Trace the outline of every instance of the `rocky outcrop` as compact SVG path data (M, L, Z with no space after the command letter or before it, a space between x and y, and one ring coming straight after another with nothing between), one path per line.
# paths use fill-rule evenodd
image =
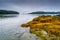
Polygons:
M38 37L42 37L45 38L45 37L51 37L52 35L53 37L60 37L60 19L57 16L50 16L50 15L47 15L47 16L39 16L35 18L32 21L26 23L26 24L23 24L21 25L22 27L30 27L30 33L36 34ZM55 38L52 38L55 39ZM43 31L45 31L43 32ZM45 32L45 33L44 33ZM53 35L54 35L54 36Z

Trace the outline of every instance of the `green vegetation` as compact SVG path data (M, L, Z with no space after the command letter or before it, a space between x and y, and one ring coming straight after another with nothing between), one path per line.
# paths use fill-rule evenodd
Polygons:
M46 14L46 12L38 11L40 12L33 12L29 14Z
M10 11L4 10L0 10L0 14L20 14L18 12L14 11Z
M60 14L60 12L46 12L42 11L39 11L30 13L28 14Z
M19 13L15 11L11 11L5 10L0 10L0 18L4 18L15 17L19 15Z

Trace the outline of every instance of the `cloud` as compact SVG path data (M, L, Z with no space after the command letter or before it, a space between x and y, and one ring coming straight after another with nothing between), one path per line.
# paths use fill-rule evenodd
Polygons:
M27 13L35 11L60 11L60 7L59 3L60 5L60 0L0 0L0 9L2 9L6 10L4 9L9 10L13 10L17 11L21 13Z
M12 3L10 4L21 5L19 6L24 5L29 5L27 6L31 5L32 7L32 5L36 6L40 5L41 7L41 5L48 6L60 6L59 3L60 5L60 0L0 0L0 5L6 5Z
M27 5L25 4L30 5L30 4L33 5L31 4L36 5L40 5L40 4L44 5L48 4L48 5L52 4L50 5L54 4L52 5L59 4L60 2L60 0L0 0L1 5L2 4L9 3L20 5L25 5L23 4Z

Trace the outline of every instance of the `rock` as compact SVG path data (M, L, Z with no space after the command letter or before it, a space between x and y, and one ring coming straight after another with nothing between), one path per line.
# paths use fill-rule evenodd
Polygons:
M46 34L42 33L43 34L40 33L42 29L43 30L46 32L47 32L48 35L46 36L53 35L57 37L60 37L60 29L59 31L60 27L60 19L59 19L55 16L39 16L33 19L32 20L32 21L26 23L28 24L23 24L25 25L21 27L30 27L30 33L31 33L38 35L39 38L39 36L42 37L39 35L43 35L44 36ZM37 33L35 33L35 32L36 32Z
M35 39L39 40L38 39L36 36L36 35L28 33L24 33L20 38L20 40L37 40Z

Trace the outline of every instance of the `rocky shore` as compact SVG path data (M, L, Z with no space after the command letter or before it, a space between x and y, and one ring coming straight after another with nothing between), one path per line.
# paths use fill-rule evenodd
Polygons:
M30 27L30 31L29 29L30 33L36 34L36 36L37 36L43 40L46 40L44 39L49 40L53 40L51 39L58 40L59 39L60 40L60 15L56 15L52 16L50 15L46 15L48 16L39 16L31 20L31 21L21 25L23 27ZM51 38L52 37L54 38Z

